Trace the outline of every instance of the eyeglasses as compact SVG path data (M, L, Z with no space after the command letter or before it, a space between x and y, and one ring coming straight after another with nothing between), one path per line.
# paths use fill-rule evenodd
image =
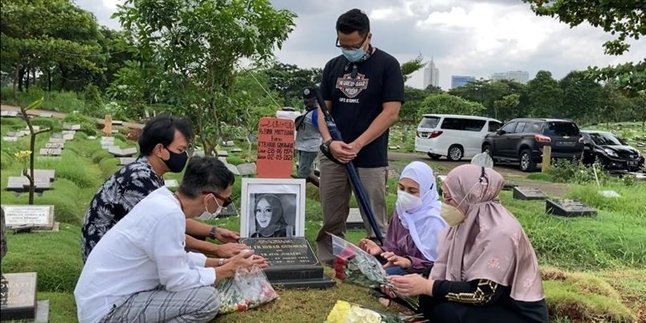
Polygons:
M366 34L362 41L357 45L347 46L349 45L341 45L339 42L338 36L335 43L335 45L338 49L339 48L351 50L354 49L360 49L363 45L367 39L368 35L368 33L366 33Z
M226 207L232 203L232 201L231 197L225 198L218 194L218 193L210 191L203 191L202 194L212 194L217 198L221 199L223 202L222 207Z

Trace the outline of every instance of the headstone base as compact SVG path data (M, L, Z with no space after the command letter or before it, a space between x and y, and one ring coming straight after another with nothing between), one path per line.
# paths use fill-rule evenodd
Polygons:
M597 210L589 207L581 202L569 200L560 201L546 200L546 213L554 215L567 217L586 216L594 216L597 214Z

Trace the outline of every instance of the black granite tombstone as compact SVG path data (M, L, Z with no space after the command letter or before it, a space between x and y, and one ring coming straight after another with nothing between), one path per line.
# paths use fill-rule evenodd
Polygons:
M301 237L296 237L292 238L248 238L241 241L254 250L256 254L260 255L266 258L269 263L269 267L265 269L265 273L269 281L275 286L286 288L328 288L335 285L335 281L324 275L323 267L316 256L307 240Z
M514 187L513 190L513 195L512 195L514 199L529 200L542 200L547 199L545 195L540 189L527 187Z
M546 213L554 215L562 216L566 217L585 216L594 216L597 214L597 210L589 207L581 202L570 200L546 200Z

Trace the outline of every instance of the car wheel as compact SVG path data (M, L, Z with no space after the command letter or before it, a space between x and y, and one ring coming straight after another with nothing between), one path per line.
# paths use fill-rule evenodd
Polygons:
M449 147L448 151L447 158L452 161L459 161L463 156L463 150L461 146L459 145L453 145Z
M532 159L531 152L529 149L524 149L526 150L522 150L519 156L519 166L521 171L526 172L531 172L535 170L536 166L536 162Z
M431 159L435 160L439 160L441 156L442 155L434 154L433 154L429 152L427 154Z

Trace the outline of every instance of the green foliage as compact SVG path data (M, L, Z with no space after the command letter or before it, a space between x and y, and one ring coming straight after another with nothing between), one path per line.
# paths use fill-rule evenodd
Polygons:
M76 124L80 124L81 128L79 131L92 136L96 136L97 133L96 122L93 118L88 117L78 112L70 112L72 113L67 113L64 119L64 122Z
M610 176L607 171L604 171L600 164L596 163L591 166L586 166L578 162L565 159L559 159L554 161L549 171L550 177L557 182L582 184L599 181L601 184L605 184L609 180Z
M408 80L411 76L412 74L421 69L427 64L423 62L423 56L419 55L416 58L401 64L401 71L403 76L404 82Z
M267 78L267 84L269 89L278 93L283 99L283 105L287 107L292 107L299 108L303 106L302 94L304 89L311 87L320 82L322 75L322 69L318 68L306 69L302 69L295 65L276 62L270 67L264 70Z
M4 87L2 90L2 102L6 104L20 106L26 106L30 103L42 97L44 97L43 103L41 108L53 111L68 113L75 111L85 111L85 102L78 97L76 93L64 91L60 92L55 91L47 92L38 87L30 87L29 92L14 92L12 88Z
M557 117L557 115L561 110L563 102L563 91L559 86L557 81L552 78L552 74L547 71L539 71L534 79L528 81L527 97L529 101L528 111L531 116L536 117Z
M422 108L418 112L418 119L420 119L421 115L429 113L449 114L472 115L482 115L485 109L483 105L476 102L472 102L450 94L445 94L441 94L428 96L422 103Z
M554 114L555 117L575 119L583 123L591 121L591 117L596 119L594 121L598 122L605 117L599 113L602 107L602 101L604 92L602 86L598 83L586 72L572 71L558 83L563 92L563 108L558 113Z
M502 120L515 117L522 115L524 111L520 104L520 96L524 93L526 86L517 82L508 80L492 81L494 80L478 80L470 82L463 86L449 90L449 93L453 95L458 96L467 100L480 103L486 108L486 115Z

